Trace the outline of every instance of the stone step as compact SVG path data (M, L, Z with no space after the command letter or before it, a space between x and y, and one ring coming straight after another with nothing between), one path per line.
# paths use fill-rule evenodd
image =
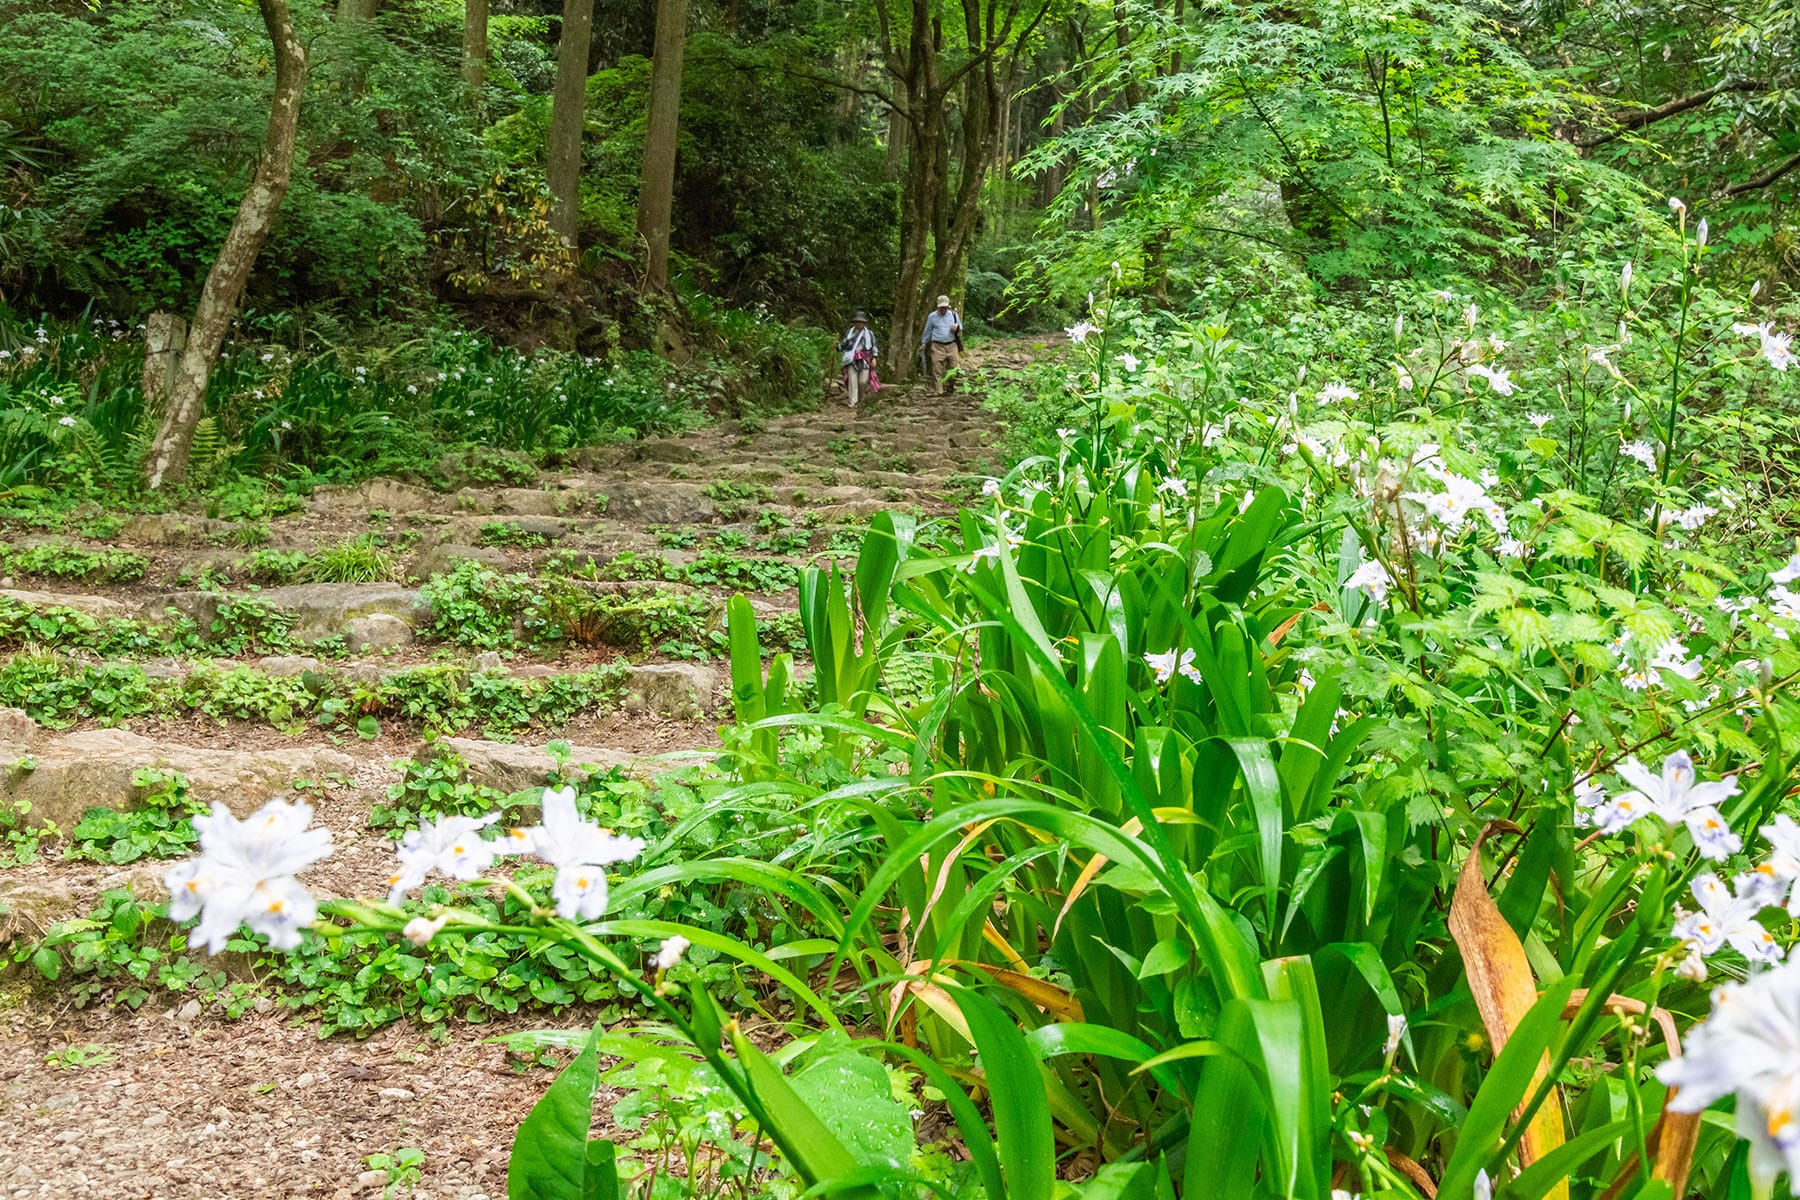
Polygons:
M469 781L511 794L543 786L547 774L558 762L546 744L507 743L473 738L444 737L428 743L417 756L426 762L453 755L465 765ZM716 751L686 751L660 755L643 755L607 747L565 743L564 769L569 775L581 777L620 769L644 779L685 764L707 763L716 758Z
M544 680L581 674L593 667L575 668L544 663L508 664L495 652L485 652L471 659L393 665L374 660L336 661L305 655L274 655L246 661L170 657L144 660L138 664L147 679L178 682L200 672L248 670L278 679L311 673L321 677L321 683L377 686L396 682L408 673L438 666L460 667L473 675L497 676L520 680ZM629 713L642 713L679 720L701 720L719 706L723 685L722 669L704 661L629 663L621 683L620 709ZM74 661L98 661L72 655Z
M188 778L193 797L203 803L221 802L241 815L276 795L290 793L299 782L323 785L329 778L345 776L356 768L358 760L337 749L305 743L273 749L239 750L192 746L117 729L60 732L44 729L18 709L0 709L0 763L7 764L0 778L0 801L29 803L28 823L34 826L54 824L66 833L90 807L129 807L142 793L132 780L137 770L154 767L178 771Z

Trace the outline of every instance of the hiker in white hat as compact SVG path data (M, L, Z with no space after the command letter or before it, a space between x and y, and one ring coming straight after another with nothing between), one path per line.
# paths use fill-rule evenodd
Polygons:
M921 338L921 347L932 389L944 394L951 393L950 374L955 371L962 346L960 317L951 307L950 296L938 295L936 309L927 315Z
M838 347L840 352L844 383L850 407L856 408L863 393L878 389L880 385L874 373L879 352L875 338L868 326L868 315L859 308L853 314L851 327L840 340Z

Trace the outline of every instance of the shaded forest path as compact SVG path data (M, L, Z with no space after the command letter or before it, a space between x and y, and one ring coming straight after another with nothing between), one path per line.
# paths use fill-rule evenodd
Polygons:
M193 511L134 518L103 539L6 529L15 546L32 542L141 555L144 575L127 583L0 578L0 602L42 614L73 610L108 619L155 621L174 610L206 626L232 626L231 602L253 598L292 626L278 644L100 654L54 645L63 668L139 670L158 705L126 719L0 709L0 761L32 760L0 781L0 803L23 800L67 831L91 805L127 809L142 800L132 772L152 766L184 773L197 800L222 800L240 815L303 780L337 851L304 879L323 895L378 895L393 861L390 833L369 823L410 760L451 752L465 760L467 781L511 792L542 784L554 737L574 743L573 760L646 776L717 747L727 688L721 658L694 656L732 593L749 590L769 636L797 638L795 567L852 551L866 517L888 508L948 514L994 469L996 433L977 394L988 371L1029 361L1030 343L998 341L970 347L966 391L945 398L891 386L853 412L835 392L819 409L609 448L571 467L496 484L469 477L450 490L390 479L324 492L260 530ZM516 1029L582 1026L592 1015L530 1007L477 1024L454 1018L435 1029L401 1019L360 1040L345 1034L320 1041L315 1021L294 1021L264 986L241 1018L227 1020L219 997L149 986L134 1010L118 1003L134 980L96 981L68 966L54 985L23 963L0 975L0 1197L211 1198L380 1195L385 1177L364 1160L408 1146L425 1152L417 1200L499 1200L513 1128L553 1077L487 1040ZM519 639L498 653L459 644L436 627L428 584L467 559L531 580L571 578L602 605L582 635L545 645ZM62 843L46 841L36 861L0 868L0 954L9 959L123 886L159 902L167 860L113 865L61 858ZM619 694L553 718L499 728L477 707L430 744L403 705L427 677L531 688L598 668L618 672ZM194 699L226 673L247 688L301 679L327 694L392 696L372 739L344 725L211 711ZM308 582L254 589L251 544L314 557L369 533L390 552L391 577L363 583ZM674 596L691 625L664 640L657 616ZM89 1006L77 1009L69 987L85 978L94 986ZM17 637L7 660L46 651ZM147 940L167 954L170 928ZM239 982L252 977L242 960L229 967Z

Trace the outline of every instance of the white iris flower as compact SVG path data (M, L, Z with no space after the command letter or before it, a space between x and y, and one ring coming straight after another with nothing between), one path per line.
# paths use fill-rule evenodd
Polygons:
M457 879L470 880L478 878L505 847L483 839L480 831L500 818L499 812L478 819L462 816L446 816L407 832L397 850L400 867L390 878L389 904L400 904L408 892L422 884L432 871L438 871Z
M1736 1095L1736 1129L1750 1144L1749 1167L1755 1193L1767 1197L1777 1174L1785 1167L1791 1177L1800 1177L1800 1052L1800 958L1736 984L1728 984L1715 991L1712 1016L1688 1032L1682 1057L1669 1059L1656 1070L1659 1080L1679 1090L1667 1101L1671 1111L1698 1113L1725 1096Z
M288 950L298 946L301 930L317 918L316 901L294 876L332 853L330 831L309 828L313 810L309 804L276 800L240 822L222 803L215 803L210 814L192 818L199 837L200 855L176 865L164 877L171 896L167 912L175 922L202 916L192 939L216 955L242 924L266 936L274 948Z
M573 788L544 789L542 823L520 833L537 856L558 869L551 893L559 915L568 920L596 920L604 911L609 897L604 867L636 857L645 847L642 839L616 835L582 818L576 808L576 794Z

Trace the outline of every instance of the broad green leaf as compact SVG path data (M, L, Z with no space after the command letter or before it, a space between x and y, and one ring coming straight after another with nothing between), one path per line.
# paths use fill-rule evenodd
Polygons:
M789 1080L793 1090L819 1117L859 1164L903 1167L909 1163L917 1144L909 1114L894 1098L886 1069L872 1058L851 1048L822 1055L793 1073Z
M1049 1107L1040 1066L1014 1022L992 1000L968 988L955 988L953 995L969 1026L989 1093L1007 1200L1051 1200L1055 1182L1056 1153Z
M595 1174L613 1174L611 1163L589 1164L588 1147L593 1098L597 1081L597 1042L602 1028L596 1024L579 1056L560 1074L522 1122L515 1137L507 1173L508 1200L590 1200L605 1194L589 1181Z

